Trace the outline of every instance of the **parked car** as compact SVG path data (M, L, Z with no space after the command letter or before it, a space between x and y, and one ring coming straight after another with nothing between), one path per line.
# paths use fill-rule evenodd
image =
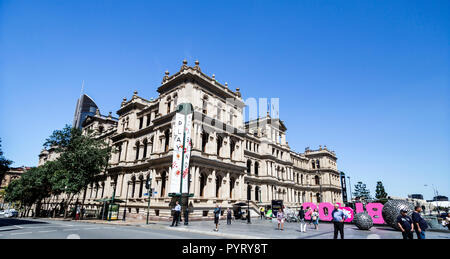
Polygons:
M5 215L3 216L8 217L18 217L18 212L14 209L8 209L10 210L5 210Z
M5 216L5 211L4 210L0 210L0 218Z

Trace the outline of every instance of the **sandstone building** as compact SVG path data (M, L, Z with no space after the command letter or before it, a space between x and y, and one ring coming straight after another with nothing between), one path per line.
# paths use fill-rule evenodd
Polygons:
M237 203L250 201L251 208L256 212L260 206L270 205L272 200L282 199L285 206L298 208L302 202L342 202L341 187L336 154L325 147L314 150L306 149L303 154L291 150L286 139L286 127L283 121L269 115L243 123L243 110L245 106L239 87L234 91L218 82L215 78L202 73L198 60L193 67L187 65L187 61L183 61L181 69L171 76L167 70L157 91L159 95L156 99L146 99L138 95L136 91L130 100L124 98L117 112L118 118L101 115L99 111L94 115L87 117L83 124L83 129L96 131L97 137L106 139L115 149L104 180L89 187L86 192L85 204L89 209L102 205L95 201L100 198L111 197L115 188L115 198L127 201L127 216L138 217L146 213L148 198L145 187L145 181L151 174L152 178L151 186L157 192L151 199L150 216L163 219L170 216L169 202L173 199L168 196L168 190L172 160L172 120L178 104L188 102L194 106L189 189L193 196L190 200L194 210L192 217L202 218L211 216L214 205L218 204L225 208ZM41 153L39 163L44 163L51 152L45 150ZM55 196L55 203L62 198Z

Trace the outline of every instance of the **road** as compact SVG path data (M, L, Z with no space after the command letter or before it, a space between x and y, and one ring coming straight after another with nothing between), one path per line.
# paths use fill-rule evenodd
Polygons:
M202 239L221 238L221 237L204 234L175 231L169 231L166 229L150 228L146 228L135 226L126 226L89 223L70 221L58 221L35 219L22 219L0 218L0 239L89 239Z

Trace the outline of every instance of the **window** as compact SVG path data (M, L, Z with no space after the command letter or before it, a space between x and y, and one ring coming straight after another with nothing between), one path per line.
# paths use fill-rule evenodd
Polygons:
M151 118L150 114L148 115L147 116L146 126L149 126L150 124Z
M315 161L313 159L312 164L312 169L315 169Z
M168 115L171 111L171 101L168 101L167 106L167 113Z
M217 148L216 152L217 156L220 156L220 151L222 147L223 143L223 139L222 137L218 135L217 138Z
M316 185L320 185L320 180L319 176L316 175L315 178L315 183Z
M202 109L203 114L207 115L207 100L206 96L203 100Z
M161 175L161 197L164 197L165 196L166 184L166 172L164 171Z
M138 160L139 159L139 155L140 143L139 142L140 141L136 142L136 158L134 159Z
M206 177L204 173L203 172L200 176L200 197L204 197L205 191L206 181Z
M221 120L221 108L219 107L217 107L217 119L220 120Z
M250 175L251 173L251 160L247 160L247 174Z
M132 190L131 197L134 198L135 190L136 179L133 175L132 180Z
M220 198L220 192L222 180L222 177L221 176L217 176L216 179L216 195L214 195L218 198Z
M255 166L254 171L255 171L255 175L259 175L258 174L259 163L257 162L255 162Z
M317 169L320 169L320 161L318 160L316 161Z
M139 120L139 129L142 129L143 125L143 118L142 116Z
M208 133L204 132L202 134L202 152L206 152L206 145L208 141L209 135Z
M231 140L230 143L230 159L233 159L233 154L235 150L235 145L236 145L234 140Z
M140 182L139 191L139 198L141 198L143 193L143 186L144 182L142 174L139 178Z
M143 148L143 158L146 158L147 156L147 145L148 147L147 139L145 139L143 143L144 147Z
M165 152L168 152L169 150L169 129L168 129L164 132L165 144Z
M116 162L120 162L122 150L122 146L120 143L118 146L118 161Z

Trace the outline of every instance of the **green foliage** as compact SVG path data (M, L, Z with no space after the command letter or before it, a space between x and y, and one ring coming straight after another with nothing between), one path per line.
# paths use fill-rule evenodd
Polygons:
M386 193L382 182L378 180L376 188L376 192L375 197L378 199L382 199L387 197L387 193Z
M55 189L59 192L64 192L68 194L74 194L78 193L95 181L98 176L106 169L111 152L111 148L102 140L99 140L89 135L83 135L81 130L67 126L62 130L55 130L44 145L56 147L57 152L59 152L58 164L54 169L53 182Z
M355 186L353 194L354 197L364 200L370 199L370 191L367 189L366 184L365 184L361 182L357 182L357 183Z
M7 159L3 156L3 152L1 148L1 137L0 139L0 183L2 182L4 177L6 173L9 169L9 167L12 163L13 162Z
M82 134L81 130L67 126L63 129L54 131L52 135L46 140L44 146L53 148L60 156L54 161L48 161L44 165L31 169L22 175L22 177L14 181L7 187L4 199L11 202L18 201L25 206L30 206L34 203L40 203L42 199L63 193L70 195L65 203L66 207L70 202L71 197L80 192L90 184L96 181L100 174L106 169L111 152L111 148L102 140L97 139L88 134Z

